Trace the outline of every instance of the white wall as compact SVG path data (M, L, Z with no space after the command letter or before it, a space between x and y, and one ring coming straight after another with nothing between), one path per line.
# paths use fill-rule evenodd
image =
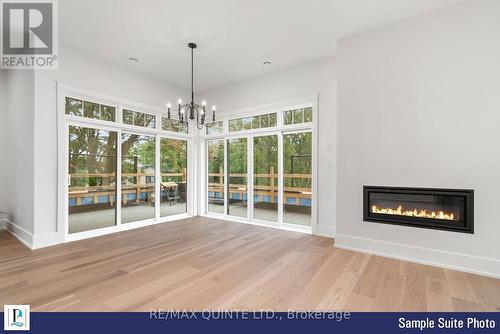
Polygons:
M6 157L7 141L6 130L7 132L7 114L8 104L7 81L7 71L0 70L0 157ZM0 211L7 211L6 202L6 176L7 160L3 158L0 161ZM0 229L2 225L2 222L0 222ZM2 216L0 212L0 221Z
M3 177L2 198L2 208L9 213L9 219L12 224L8 224L7 228L29 244L33 234L34 201L33 190L34 176L34 153L33 149L34 137L34 74L32 70L1 70L5 99L2 105L2 119L4 136L0 137L4 143L1 151L1 169Z
M318 233L332 236L335 232L335 216L336 210L335 206L336 182L335 178L336 172L336 109L337 105L336 96L336 69L334 57L327 58L278 71L266 75L200 94L211 104L216 104L221 113L263 105L267 105L319 94L319 153L318 178L319 182L318 189Z
M498 217L498 189L500 182L500 0L479 0L466 2L431 13L341 40L338 45L339 99L339 125L337 245L471 270L500 276L500 225ZM362 222L362 185L382 185L460 188L471 188L475 190L475 235Z
M35 77L35 212L35 233L40 239L41 244L50 243L57 229L57 119L55 82L79 88L154 106L163 107L167 100L174 101L180 96L187 96L187 91L181 88L169 84L164 81L92 56L71 47L64 46L60 48L59 66L58 70L37 71Z

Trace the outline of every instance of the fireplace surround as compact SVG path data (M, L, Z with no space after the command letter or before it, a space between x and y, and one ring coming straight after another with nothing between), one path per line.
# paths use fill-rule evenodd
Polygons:
M474 234L473 213L473 190L455 189L424 188L391 187L375 186L363 186L363 220L367 222L373 222L418 227Z

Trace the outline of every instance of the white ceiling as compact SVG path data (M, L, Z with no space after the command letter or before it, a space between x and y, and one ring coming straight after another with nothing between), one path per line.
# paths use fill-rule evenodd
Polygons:
M59 29L63 44L70 45L142 72L151 74L183 87L189 87L189 50L186 43L193 41L199 45L195 57L195 89L201 91L215 88L281 68L335 54L337 39L456 3L463 0L149 0L59 0ZM139 63L129 63L128 57L139 58ZM261 65L265 61L272 61L270 66Z

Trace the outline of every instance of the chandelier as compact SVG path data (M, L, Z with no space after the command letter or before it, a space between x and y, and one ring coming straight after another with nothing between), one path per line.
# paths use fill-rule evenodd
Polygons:
M196 126L201 130L203 126L207 127L211 127L215 125L215 113L216 109L215 104L212 108L212 123L206 123L206 101L202 102L201 106L194 102L194 50L198 46L194 43L189 43L188 46L191 50L191 101L185 104L182 104L182 99L178 98L178 120L171 119L171 104L167 102L167 116L169 121L176 125L185 124L187 125L189 121L188 122L187 114L190 120L196 120Z

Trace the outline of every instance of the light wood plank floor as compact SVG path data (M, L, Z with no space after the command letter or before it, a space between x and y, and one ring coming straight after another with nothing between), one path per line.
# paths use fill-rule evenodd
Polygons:
M34 311L149 311L154 308L220 309L329 310L378 311L500 311L500 280L455 271L333 248L333 240L321 237L205 218L196 217L184 220L57 246L31 251L5 231L0 231L0 304L30 304Z

